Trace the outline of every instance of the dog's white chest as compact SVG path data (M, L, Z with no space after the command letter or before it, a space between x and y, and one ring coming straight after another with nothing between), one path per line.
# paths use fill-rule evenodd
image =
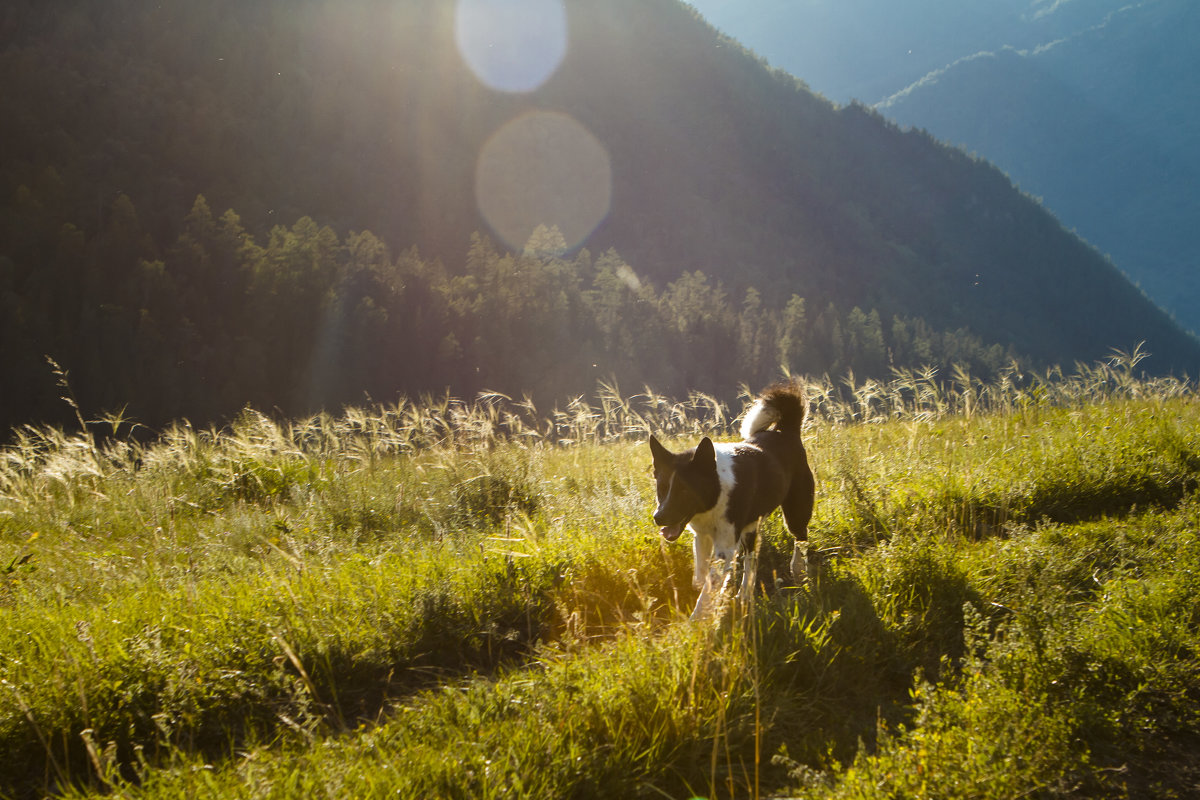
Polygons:
M733 464L735 448L746 445L731 443L716 443L715 448L716 468L720 491L716 504L709 510L693 517L688 526L697 538L697 546L713 559L728 561L736 555L740 531L736 530L729 514L729 504L735 485L735 475Z

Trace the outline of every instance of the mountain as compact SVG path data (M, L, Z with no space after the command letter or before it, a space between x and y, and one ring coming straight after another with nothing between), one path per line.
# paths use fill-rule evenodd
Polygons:
M1200 247L1193 233L1200 214L1200 154L1194 146L1200 135L1200 53L1194 45L1200 37L1200 6L1186 0L1142 0L1108 16L1103 23L1032 50L1008 48L975 54L929 75L880 104L879 110L899 123L924 128L938 138L981 154L1004 169L1022 189L1040 197L1065 223L1106 253L1187 328L1200 331Z
M838 108L738 46L676 0L525 0L497 17L485 2L426 0L155 0L24 0L0 10L0 154L0 367L22 390L8 394L5 421L35 419L53 397L40 356L58 358L87 408L130 406L145 420L180 414L215 419L249 402L294 413L359 396L491 388L518 393L531 385L556 398L587 391L603 376L726 393L786 362L820 371L852 367L852 352L874 353L862 368L876 374L929 357L929 349L911 347L911 331L968 331L973 341L1043 364L1089 361L1145 340L1156 370L1197 371L1200 347L1097 253L993 167L855 104Z
M749 47L777 67L804 79L813 89L841 104L858 100L871 106L915 83L925 75L978 52L993 51L1006 47L1032 48L1070 35L1101 22L1107 14L1126 6L1129 0L993 0L969 3L958 0L908 0L902 3L874 0L688 0L714 26Z

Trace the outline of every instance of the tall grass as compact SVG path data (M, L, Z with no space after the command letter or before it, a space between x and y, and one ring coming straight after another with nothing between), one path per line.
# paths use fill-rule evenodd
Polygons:
M79 430L21 429L0 453L0 751L0 796L106 792L152 796L758 796L788 790L819 796L1066 796L1178 791L1194 774L1185 743L1200 740L1196 585L1200 413L1186 381L1136 379L1137 350L1067 376L1009 371L987 385L966 374L899 373L891 383L807 381L814 412L805 435L820 485L812 541L829 557L808 587L790 586L788 536L777 516L766 521L756 603L709 626L679 622L694 600L688 548L663 544L647 521L652 498L643 441L649 430L686 443L701 434L730 435L737 412L699 393L679 402L645 391L627 398L613 385L548 412L490 392L469 403L445 396L289 421L248 410L224 428L199 429L181 421L147 442L118 417Z

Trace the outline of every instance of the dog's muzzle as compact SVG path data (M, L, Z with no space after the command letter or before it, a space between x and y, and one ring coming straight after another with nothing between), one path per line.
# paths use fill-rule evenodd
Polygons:
M685 527L690 520L690 517L672 524L666 523L667 517L661 510L655 512L654 517L654 523L660 526L660 532L664 539L669 542L674 542L680 537Z

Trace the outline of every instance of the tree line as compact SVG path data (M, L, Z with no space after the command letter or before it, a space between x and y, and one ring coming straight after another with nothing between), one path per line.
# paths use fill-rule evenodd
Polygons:
M0 400L0 425L63 421L71 413L47 357L61 366L85 415L117 411L153 427L183 416L197 423L220 422L247 406L294 415L374 400L448 392L467 397L488 389L549 404L592 391L601 380L681 395L693 389L732 399L742 383L756 387L778 377L781 369L810 374L885 376L891 368L964 363L980 376L992 373L1016 356L1010 349L986 344L967 330L937 331L917 317L882 318L878 311L809 303L803 296L766 297L754 287L734 290L700 271L688 271L660 288L614 251L568 253L557 229L539 227L522 252L509 252L479 232L470 237L461 263L448 265L413 248L396 252L368 230L340 235L306 216L257 238L246 230L235 210L217 213L199 196L171 242L159 245L143 228L133 201L121 194L107 206L95 234L50 215L39 192L23 186L2 231L0 266L0 367L10 388Z

